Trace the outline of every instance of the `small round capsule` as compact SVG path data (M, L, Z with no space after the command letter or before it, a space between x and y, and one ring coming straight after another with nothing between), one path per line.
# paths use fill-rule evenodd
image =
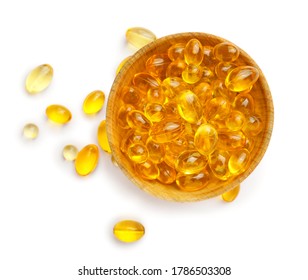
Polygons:
M199 40L195 39L191 39L186 45L184 49L184 56L185 60L188 65L192 64L197 66L200 65L203 59L204 54L202 45Z
M165 150L164 145L155 142L150 138L149 137L146 143L146 147L148 151L149 157L150 160L155 163L159 163L163 161L165 153Z
M68 161L73 161L77 158L78 150L74 145L67 145L63 148L62 152L63 158Z
M130 220L124 220L119 222L114 226L113 231L114 235L119 241L127 243L135 242L142 238L145 234L145 230L144 226L140 223L136 221Z
M159 174L159 170L156 164L155 164L150 160L145 161L145 162L138 164L135 165L136 172L143 178L147 180L154 180L158 178Z
M239 111L235 110L233 110L227 118L226 121L226 125L228 129L233 131L237 131L241 130L245 122L245 118L244 114Z
M194 137L194 143L197 150L203 155L208 155L212 153L216 147L218 140L218 135L216 130L212 125L208 124L202 124L197 130Z
M145 108L145 114L148 119L154 123L155 122L159 122L164 118L166 114L165 113L165 109L163 105L156 103L148 103Z
M178 111L181 117L188 122L194 124L194 123L198 123L202 117L203 111L202 107L197 96L191 91L190 90L186 90L181 92L177 99L178 105L177 104Z
M160 80L152 75L148 73L144 72L142 72L134 75L133 82L134 86L135 86L141 91L145 93L147 93L150 88L158 88L160 84Z
M183 43L179 43L172 45L168 50L168 57L173 61L174 61L178 59L184 60L184 52L185 44Z
M255 108L254 100L252 96L248 93L241 93L237 95L234 100L233 106L236 110L240 111L245 114L250 114L254 112Z
M71 112L65 107L61 105L51 105L46 108L46 114L49 120L50 120L55 123L61 124L65 124L69 122L71 120L72 116Z
M205 82L200 82L199 84L194 87L192 91L196 94L199 99L201 103L201 104L205 104L210 100L213 98L213 93L212 95L213 90L211 85L209 83Z
M155 142L160 143L164 143L172 141L176 139L182 134L184 130L184 126L181 120L175 119L165 119L158 123L154 123L151 128L149 134Z
M224 180L223 181L227 180L230 176L231 175L228 168L228 164L230 156L230 155L227 151L221 150L215 150L209 157L209 166L214 176L220 180Z
M226 202L231 202L235 200L239 193L240 189L240 185L235 186L233 189L232 189L222 194L222 199Z
M138 49L141 48L151 42L155 41L156 39L156 35L148 29L140 27L132 27L134 28L129 28L126 32L126 38L128 43Z
M164 104L166 99L166 95L165 97L164 93L160 87L158 88L150 88L147 93L147 100L149 103L153 103Z
M207 120L213 120L211 119L218 120L223 120L229 115L231 108L230 102L227 99L223 97L217 97L210 100L205 107L205 116Z
M166 76L166 72L167 68L171 62L171 61L167 54L153 54L146 62L146 69L151 75L159 77L160 79L164 79Z
M184 90L188 89L188 85L180 78L176 77L169 77L165 79L164 79L161 85L161 87L165 95L169 98L173 98L179 93Z
M99 112L102 108L104 104L105 100L105 93L99 90L95 90L89 94L88 95L85 99L83 103L83 109L84 113L89 114L95 114Z
M166 163L164 161L160 163L157 166L159 170L159 175L157 178L157 180L164 184L172 184L176 179L176 174L177 174L174 168L170 166Z
M232 153L229 160L228 165L229 170L232 175L237 175L246 171L248 167L248 164L250 160L250 154L248 150L246 149L238 149Z
M244 147L246 142L246 138L242 131L230 131L225 129L222 129L218 130L218 138L217 147L222 150L233 150Z
M209 46L203 46L203 54L204 54L203 58L202 65L207 67L213 71L214 71L215 66L217 63L218 62L215 56L214 57L213 47Z
M136 163L140 163L145 162L148 158L149 154L147 148L141 143L135 143L137 144L133 144L128 147L127 154L132 161Z
M130 104L134 106L138 106L138 105L141 101L142 94L139 89L133 86L125 86L122 91L121 93L121 97L124 103L126 104Z
M31 94L39 93L40 92L46 89L50 84L52 80L53 76L53 68L48 64L44 64L38 66L29 73L26 79L26 90Z
M261 117L256 114L252 115L248 115L246 118L246 123L243 129L244 129L245 133L246 133L251 136L256 136L262 131L263 127L263 121L262 123Z
M201 171L206 167L207 163L207 158L205 157L196 150L189 150L182 152L177 159L175 165L176 170L179 172L186 174L193 174Z
M227 62L221 62L217 64L215 68L215 72L218 78L222 80L226 80L225 79L230 72L231 71L237 67L237 65L233 63Z
M232 91L239 92L244 91L250 88L258 80L259 76L259 72L255 67L249 66L239 66L234 69L230 72L226 78L225 83L225 84L228 89Z
M89 174L94 171L97 165L99 157L99 150L97 146L93 144L92 144L85 146L83 149L78 152L75 162L75 167L77 174L81 176L85 176Z
M25 138L30 139L36 139L39 133L39 129L38 126L32 123L28 123L30 124L26 124L23 129L23 134Z
M208 172L204 170L194 174L187 174L181 173L181 172L177 174L176 181L177 186L182 190L188 192L192 192L200 190L206 187L210 181L210 176Z
M118 109L117 123L120 127L124 129L128 129L129 127L127 120L127 114L132 111L136 109L135 108L133 105L129 104L124 104L126 105L121 106L119 110Z
M166 72L166 76L169 77L182 77L182 73L186 68L187 66L184 60L181 60L179 59L174 61L169 64L167 69Z
M240 52L238 48L234 45L230 43L226 42L224 42L217 44L214 48L214 54L217 59L222 62L231 62L236 60L239 56Z
M200 66L195 66L197 65L188 64L182 73L182 78L186 83L190 84L194 84L198 82L201 78L203 74L202 69Z
M97 131L97 137L99 146L106 152L109 153L111 153L111 149L108 141L106 129L106 120L103 120L100 124Z
M130 127L137 130L137 131L144 132L144 133L148 132L152 125L152 123L142 112L137 110L133 110L127 114L127 121Z

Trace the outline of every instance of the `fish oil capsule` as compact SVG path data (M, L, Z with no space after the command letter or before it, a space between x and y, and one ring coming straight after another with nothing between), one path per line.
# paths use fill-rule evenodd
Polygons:
M137 131L146 133L147 132L148 132L152 125L152 123L142 112L137 110L133 110L127 114L127 121L130 127L137 130Z
M152 75L148 73L144 72L134 74L133 83L139 90L144 92L147 93L150 88L155 88L159 87L160 83L160 80Z
M190 64L198 66L200 65L203 59L204 54L202 45L199 40L195 39L191 39L186 45L184 49L184 58L187 64L190 65Z
M140 27L132 27L134 28L129 28L126 32L126 38L128 43L138 49L141 48L151 42L155 41L156 39L156 35L148 29Z
M230 114L226 120L226 127L230 130L235 131L237 131L241 130L245 122L245 118L244 114L239 111L235 110L233 110Z
M140 223L136 221L130 220L124 220L119 222L114 226L113 231L115 237L119 240L126 243L129 243L137 241L143 237L145 233L145 229L143 225Z
M230 71L231 71L237 67L237 65L233 63L229 62L221 62L216 65L215 70L216 76L221 80L225 80Z
M132 56L129 56L125 58L121 61L116 70L116 76L118 74L126 63L131 57Z
M222 130L218 130L218 140L217 147L224 150L233 150L244 147L244 146L246 142L246 138L244 134L240 131L231 131L224 129L220 129Z
M179 43L172 45L168 50L168 57L173 61L177 60L178 59L183 60L184 58L184 52L185 44L183 43Z
M209 166L214 176L220 180L224 180L223 181L227 180L230 176L231 175L228 168L228 164L230 156L230 155L227 151L221 150L215 150L209 157Z
M166 95L165 97L164 93L160 87L158 88L150 88L147 93L147 100L149 103L153 103L164 104L166 99Z
M65 160L69 161L73 161L77 158L78 150L74 145L67 145L63 148L62 153L62 154Z
M248 93L241 93L237 95L234 100L233 106L236 110L240 111L245 114L250 114L254 112L255 108L255 104L254 100L250 94Z
M183 90L185 91L182 91L177 99L178 105L177 104L178 111L181 117L188 122L194 124L194 123L198 123L202 117L203 111L203 110L198 98L192 91L188 90Z
M218 140L218 135L216 130L212 125L208 124L202 124L197 130L194 137L194 143L197 150L203 155L208 155L212 153L216 147Z
M97 131L97 137L99 146L106 152L109 153L111 153L111 149L108 141L106 129L106 120L103 120L100 124Z
M182 73L186 68L187 66L184 60L177 59L169 64L168 67L166 71L166 76L169 77L182 77Z
M83 149L78 152L75 162L75 168L77 173L81 176L85 176L89 174L94 171L97 165L99 157L99 150L97 146L93 144L92 144L85 146Z
M207 158L205 157L196 150L189 150L182 152L177 159L175 165L176 170L179 172L186 174L193 174L201 171L206 167L207 163Z
M210 181L210 176L208 172L204 170L194 174L190 174L178 173L176 179L176 183L179 188L184 191L188 192L192 192L200 190L206 187Z
M182 73L182 78L186 83L190 84L194 84L198 82L201 78L203 74L202 69L201 67L191 64L189 64L184 70Z
M176 77L169 77L164 80L163 81L161 86L164 93L167 97L172 99L174 97L179 93L184 90L188 89L188 85L180 78Z
M130 145L138 143L145 144L147 139L147 134L133 130L128 130L124 135L122 140L121 143L120 148L123 153L127 153L127 150Z
M187 139L183 136L181 136L179 137L173 141L165 144L166 145L166 149L168 149L173 153L178 155L187 149L188 145Z
M153 54L146 62L146 69L151 75L159 77L160 79L164 79L166 76L166 72L167 68L171 62L167 54Z
M159 170L159 175L157 178L157 180L164 184L171 184L175 181L177 173L176 172L174 168L170 166L165 162L164 161L160 163L157 166Z
M122 91L121 93L121 97L124 103L126 104L130 104L136 106L140 103L142 95L143 95L138 88L137 88L133 86L125 86Z
M153 122L158 122L162 120L165 116L165 109L163 105L156 103L148 103L145 108L145 114L148 119Z
M230 90L232 91L239 92L244 91L248 89L258 80L259 76L259 72L255 67L249 66L239 66L234 69L230 72L226 78L225 83L226 87Z
M60 124L65 124L69 122L71 120L72 116L70 111L65 107L61 105L51 105L46 108L46 114L49 120L50 120L53 122Z
M213 120L211 119L218 120L222 120L226 118L229 115L231 108L230 102L225 98L220 96L210 100L205 107L205 116L207 120Z
M129 128L129 126L127 122L127 114L131 111L135 110L134 106L133 106L129 104L121 106L118 112L117 124L122 128L125 129Z
M136 164L135 168L137 173L143 178L147 180L154 180L158 178L159 174L159 170L156 164L155 164L150 160L148 158L148 160L142 163L138 164Z
M255 141L250 137L246 137L245 145L242 147L244 148L251 152L253 149L255 145Z
M194 87L192 91L196 94L199 99L201 104L206 104L206 102L213 98L212 92L212 88L210 84L206 82L202 82L200 83Z
M224 42L217 44L214 48L214 54L217 59L222 62L231 62L236 60L239 56L240 52L238 48L234 45L230 43L226 42Z
M155 142L160 143L164 143L172 141L178 138L184 131L184 126L181 120L175 119L165 119L158 123L154 123L151 128L149 134Z
M263 128L263 124L261 118L261 117L256 114L252 115L248 115L246 119L246 122L244 128L245 133L246 133L251 136L256 136L261 132Z
M207 82L209 82L214 78L214 74L211 69L205 66L204 66L202 67L201 68L201 73L202 71L201 79Z
M97 90L92 92L85 98L85 99L83 103L83 111L87 114L94 114L99 112L102 108L104 104L105 100L105 96L104 92L100 91L101 90Z
M203 54L204 54L203 58L202 65L207 67L213 71L214 71L215 65L217 64L217 60L215 56L214 57L213 47L209 46L203 46Z
M166 118L174 118L172 119L176 118L181 119L181 115L180 117L177 107L177 103L174 101L170 101L164 104L164 106L165 110Z
M159 163L163 161L164 156L165 152L165 149L163 145L155 142L150 138L149 137L146 143L146 147L148 151L150 160L155 163Z
M52 80L53 76L53 68L48 64L44 64L38 66L29 73L26 79L26 90L31 94L39 93L40 92L46 89L50 84Z
M39 130L38 126L32 123L28 123L30 124L26 124L23 129L23 133L24 137L29 139L33 139L37 138L38 134L39 134Z
M228 165L229 170L232 175L237 175L246 171L248 167L248 164L250 160L250 154L248 150L246 149L237 149L239 150L235 150L231 155L229 160Z
M127 154L132 161L136 163L140 163L145 162L148 158L149 154L147 149L143 144L139 143L135 144L133 144L128 147Z
M232 189L222 194L222 199L226 202L231 202L235 200L239 193L240 189L240 185L235 186L233 189Z

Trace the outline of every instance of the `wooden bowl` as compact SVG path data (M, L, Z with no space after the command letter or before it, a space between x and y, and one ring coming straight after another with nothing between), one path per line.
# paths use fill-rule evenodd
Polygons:
M253 99L259 104L260 112L257 112L261 115L264 125L263 130L256 138L255 146L251 154L251 160L248 169L243 173L230 180L225 181L212 181L206 188L193 192L186 192L182 191L175 186L165 185L157 181L150 181L142 179L133 168L131 163L120 150L120 144L123 136L119 131L117 123L117 114L118 110L121 105L119 101L121 90L124 86L129 84L134 74L139 73L143 69L148 58L154 54L161 53L165 53L170 46L176 43L187 43L191 38L196 38L204 45L214 46L219 43L229 41L213 35L202 33L180 33L161 38L147 45L135 53L132 57L123 67L115 79L110 92L107 108L107 133L113 156L121 169L132 182L141 189L156 197L163 199L182 202L202 200L217 196L233 188L244 180L256 167L261 160L268 146L272 132L274 114L271 93L265 78L261 70L255 62L244 51L240 49L240 55L237 61L244 64L253 66L259 69L260 77L253 87L261 93Z

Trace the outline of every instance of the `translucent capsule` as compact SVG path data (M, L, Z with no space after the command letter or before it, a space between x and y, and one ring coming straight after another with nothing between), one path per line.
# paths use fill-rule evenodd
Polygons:
M231 175L228 168L228 164L230 156L230 155L227 151L221 150L215 150L209 157L209 166L211 170L215 177L221 180L227 180L230 176Z
M128 147L127 154L132 161L136 163L140 163L145 162L148 158L149 154L147 149L143 144L139 143L135 144L133 144Z
M207 163L207 158L205 157L196 150L189 150L182 152L177 159L175 166L176 170L182 173L187 174L193 174L201 171L206 167Z
M126 36L127 42L133 46L138 49L141 48L149 43L154 41L156 38L155 34L149 30L141 27L133 27L135 28L131 28L126 31Z
M226 78L225 83L226 87L230 90L232 91L239 92L244 91L248 89L258 80L259 76L259 72L255 67L249 66L239 66L234 69L230 72Z
M26 79L26 89L29 93L33 94L38 93L46 89L50 84L52 80L53 76L53 68L48 64L44 64L38 66L29 73Z
M255 108L254 100L250 94L248 93L239 93L235 98L233 103L233 107L237 110L240 111L245 114L250 114L254 112Z
M73 145L67 145L63 148L62 152L63 158L68 161L74 161L77 157L78 153L78 149Z
M176 139L175 140L165 144L166 148L167 149L171 151L173 153L178 155L187 149L188 145L187 139L183 136L181 136Z
M145 114L148 119L153 122L158 122L162 120L165 116L165 109L163 105L156 103L148 103L145 108Z
M116 74L118 74L126 63L131 57L132 56L129 56L125 58L121 61L116 70Z
M146 93L147 93L150 88L155 88L159 87L160 83L160 80L152 75L148 73L144 72L142 72L134 75L133 82L134 85L140 90Z
M100 124L97 131L97 137L99 146L106 152L109 153L111 153L111 149L108 141L106 129L106 122L104 119Z
M211 120L213 119L218 120L222 120L226 118L230 113L231 107L230 103L226 98L222 97L219 96L210 100L206 105L205 108L205 116L207 120Z
M235 110L233 110L227 118L225 124L226 122L226 127L230 130L234 131L238 131L241 130L245 122L245 118L244 114L239 111Z
M39 130L38 126L32 123L28 123L30 124L26 124L23 129L23 133L24 137L29 139L33 139L37 138L38 134L39 134Z
M240 185L235 186L233 189L232 189L222 194L222 199L226 202L231 202L235 200L239 193L240 189Z
M200 83L194 87L192 91L196 94L199 99L201 104L206 104L206 102L213 98L212 92L212 88L210 84L206 82L202 82Z
M199 40L195 39L191 39L186 45L184 49L184 58L187 64L190 65L190 64L198 66L199 65L200 65L203 59L204 54L202 45Z
M181 116L179 114L177 107L177 103L174 101L170 101L164 104L165 111L166 117L167 118L179 118L180 120Z
M147 134L138 132L139 131L131 130L127 130L126 135L125 133L121 142L120 148L123 153L127 153L127 150L130 145L138 143L145 144L147 139Z
M202 117L203 111L202 107L198 98L192 91L188 90L183 90L180 94L177 99L178 105L177 104L178 111L181 117L188 122L194 124L194 123L198 123Z
M176 77L167 77L162 83L161 87L164 93L168 98L172 98L182 91L188 89L188 85L180 78Z
M226 80L225 79L231 70L235 69L237 66L236 64L229 62L221 62L217 64L215 68L215 72L218 78L222 80Z
M164 104L166 99L166 95L165 97L164 93L160 87L158 88L150 88L147 93L147 100L149 103L153 103Z
M99 90L95 90L89 94L88 95L85 99L83 103L83 111L87 114L94 114L99 112L102 108L104 104L105 100L105 93Z
M228 100L230 100L229 95L229 91L225 86L224 81L217 79L212 83L213 93L212 91L213 97L223 97ZM235 92L234 94L236 94Z
M168 57L173 61L174 61L178 59L184 60L184 52L185 44L183 43L179 43L172 45L168 50Z
M130 127L137 130L138 131L146 133L148 132L152 125L152 123L142 112L137 110L133 110L127 114L127 121Z
M248 167L248 164L250 160L250 154L248 150L246 149L237 149L239 150L235 150L231 155L229 160L228 165L229 170L232 175L237 175L246 171Z
M201 78L201 80L203 80L207 82L211 81L214 77L214 74L211 69L205 66L201 67L200 68L202 73Z
M212 153L216 147L218 140L218 135L216 130L212 125L208 124L202 124L197 130L194 137L194 143L197 150L203 155L208 155Z
M244 147L244 146L246 142L246 138L244 134L240 131L231 131L223 129L222 129L218 131L218 140L217 147L224 150L233 150Z
M140 103L141 99L143 94L141 93L139 89L133 86L126 86L122 89L121 93L121 97L124 103L126 104L130 104L136 106Z
M261 117L256 114L252 115L248 115L246 119L246 122L244 128L245 133L251 136L256 136L262 131L263 127L263 123L261 119Z
M217 44L214 48L214 54L216 58L220 61L225 62L231 62L236 60L239 56L240 52L238 48L234 45L230 43L226 42L224 42Z
M140 223L136 221L130 220L124 220L119 222L114 226L113 231L115 237L119 240L126 243L129 243L137 241L142 238L145 233L145 229L143 225Z
M192 192L200 190L206 187L210 181L210 176L208 172L204 170L194 174L187 174L181 173L181 172L177 174L176 181L177 186L182 190L188 192Z
M177 159L179 155L180 154L175 153L167 147L166 147L165 151L165 155L163 160L170 166L173 168L175 168L175 164Z
M121 106L118 112L117 124L122 128L125 129L129 128L129 126L127 120L127 114L132 111L135 110L135 107L129 104Z
M65 107L61 105L51 105L46 108L46 114L49 120L51 120L51 121L59 124L63 124L67 123L71 120L72 116L71 112Z
M94 171L97 165L99 157L99 150L97 146L93 144L92 144L85 146L82 150L81 149L77 155L75 162L75 168L77 173L81 176L85 176L89 174Z
M175 119L165 119L158 123L154 123L151 128L149 134L155 142L160 143L164 143L172 141L176 139L182 134L184 130L184 126L181 120Z
M159 170L159 176L157 177L158 181L159 181L164 184L171 184L175 181L176 177L176 173L177 174L174 168L170 166L166 163L164 161L160 163L157 166Z
M151 74L160 78L160 79L164 79L166 76L166 72L167 68L171 62L171 61L167 54L153 54L146 62L146 70Z
M191 65L187 65L187 66L182 73L182 78L186 83L190 84L194 84L198 82L201 78L203 73L202 70L203 69L199 66L194 65L190 64Z
M146 147L148 151L149 157L150 160L155 163L159 163L163 161L165 153L165 150L164 145L155 142L150 138L149 137L146 143Z
M136 164L135 168L137 173L143 178L147 180L154 180L158 178L159 174L159 170L156 164L155 164L150 160L148 160L144 162L139 164Z
M214 55L213 48L214 47L208 46L203 46L203 54L204 54L203 58L202 65L207 67L213 71L215 67L216 63L217 65L217 60Z
M166 76L169 77L182 77L182 73L186 68L187 66L184 60L177 59L169 64L168 67L166 71Z

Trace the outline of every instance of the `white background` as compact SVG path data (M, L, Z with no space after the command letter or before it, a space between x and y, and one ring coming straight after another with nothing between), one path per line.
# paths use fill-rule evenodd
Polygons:
M211 279L307 279L307 236L308 185L307 180L307 115L308 109L307 74L307 33L308 19L305 1L161 1L89 1L0 0L0 144L0 279L46 279L109 279L113 277L80 277L76 271L83 266L113 268L131 266L168 269L169 273L155 277L136 277L142 279L179 279L190 278L170 275L172 266L231 266L233 275L226 277L207 277ZM223 203L219 198L195 203L174 203L157 199L139 190L111 163L109 155L102 153L96 172L85 178L75 175L73 164L62 159L61 150L67 144L74 144L80 148L88 143L96 143L96 132L99 122L105 118L105 109L94 118L86 117L80 109L84 98L91 90L100 89L108 94L114 78L117 65L123 58L132 53L125 43L125 30L133 26L143 26L153 31L159 37L177 32L196 31L214 34L230 40L250 54L262 69L271 88L275 109L275 123L271 143L263 160L254 172L242 185L242 190L237 200L231 204ZM30 70L42 63L51 63L55 72L51 86L44 92L35 96L28 95L24 90L25 78ZM133 244L123 244L114 239L112 232L113 225L120 219L135 219L143 223L147 232L142 240ZM45 107L53 103L59 103L69 107L73 114L72 122L62 128L50 126L44 114ZM22 127L29 122L33 122L40 126L40 136L34 141L26 141L22 136Z

